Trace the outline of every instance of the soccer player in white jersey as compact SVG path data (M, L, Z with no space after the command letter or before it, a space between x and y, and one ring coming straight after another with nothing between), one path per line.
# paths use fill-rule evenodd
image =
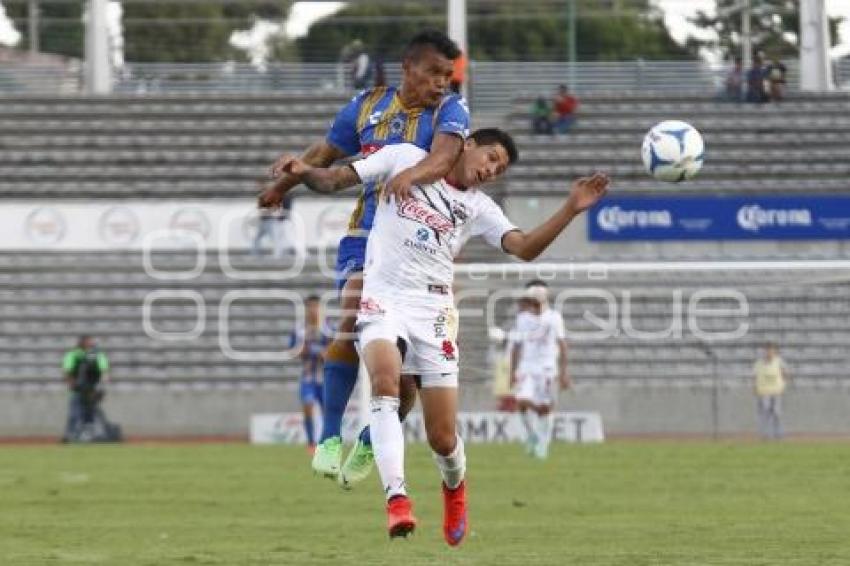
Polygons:
M402 200L381 196L366 253L363 290L357 325L362 355L372 382L370 427L374 452L387 502L389 536L407 536L416 526L406 488L404 469L404 437L398 415L400 378L403 374L417 377L427 437L443 480L444 510L444 536L449 545L458 545L468 530L466 503L464 446L456 431L458 369L457 314L452 297L453 260L470 236L481 235L492 245L527 262L537 257L577 215L597 202L606 193L609 181L603 173L574 181L565 202L546 222L526 233L515 227L489 197L475 187L500 176L518 156L512 137L501 130L490 128L476 131L465 141L463 151L447 177L432 184L416 186L409 198ZM292 155L283 165L285 171L299 176L313 191L332 192L363 182L382 181L422 160L428 153L411 144L390 145L359 161L343 167L313 169Z
M526 446L529 454L541 459L547 458L552 432L552 408L556 402L557 388L568 389L571 384L567 369L567 346L562 315L548 306L548 286L541 280L534 280L527 285L523 298L528 307L519 313L511 333L512 344L510 364L511 372L511 382L514 388L517 405L527 436Z

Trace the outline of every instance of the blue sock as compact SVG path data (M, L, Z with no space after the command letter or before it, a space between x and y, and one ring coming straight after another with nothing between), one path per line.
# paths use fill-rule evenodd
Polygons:
M322 433L320 442L334 436L341 436L341 425L346 406L355 386L359 367L354 365L337 362L325 362L323 376L323 404L324 408Z
M370 446L371 444L370 429L368 425L361 430L359 437L360 441L365 445Z
M309 416L304 418L304 425L307 438L307 443L311 446L315 444L314 421L313 417Z

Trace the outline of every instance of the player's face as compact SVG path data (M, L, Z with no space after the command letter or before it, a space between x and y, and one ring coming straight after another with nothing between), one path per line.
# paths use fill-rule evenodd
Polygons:
M509 157L507 151L501 144L477 145L472 140L472 144L467 146L462 154L463 166L464 185L468 187L480 185L496 178L505 172L509 164Z
M406 60L403 64L403 89L407 92L413 93L420 105L427 107L436 107L444 95L449 86L453 68L452 61L434 49L427 48L421 50L417 58Z

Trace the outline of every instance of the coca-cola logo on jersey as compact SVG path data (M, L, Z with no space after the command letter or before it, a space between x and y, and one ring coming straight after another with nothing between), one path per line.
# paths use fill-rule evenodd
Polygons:
M435 230L440 233L447 233L452 231L455 227L453 222L448 218L442 214L431 208L427 204L415 199L408 199L398 204L398 212L399 216L406 218L425 225Z

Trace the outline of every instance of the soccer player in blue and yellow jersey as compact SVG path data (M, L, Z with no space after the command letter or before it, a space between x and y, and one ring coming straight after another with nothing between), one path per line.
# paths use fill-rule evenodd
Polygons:
M304 424L308 448L313 451L315 447L314 407L319 404L320 408L323 400L322 389L322 355L324 350L330 342L333 333L326 321L322 320L320 304L320 298L316 295L310 295L305 302L305 319L303 328L295 328L290 335L289 342L289 349L298 348L302 367L299 390L303 413Z
M359 359L353 343L356 315L359 305L366 244L378 200L391 194L404 200L414 185L434 182L447 174L460 154L469 129L469 114L465 99L455 94L447 94L453 70L453 62L460 54L459 49L446 35L438 31L423 31L412 38L404 50L402 84L398 87L377 87L359 93L338 113L325 139L313 145L302 154L301 160L314 167L328 167L336 160L356 154L368 155L389 144L412 143L428 151L428 157L383 184L365 184L351 219L348 235L341 240L336 266L342 314L336 336L325 352L323 389L324 407L323 431L312 461L312 469L326 477L338 478L344 487L365 478L372 466L372 451L368 430L361 435L345 463L341 466L342 445L340 432L343 413L356 383ZM277 207L287 190L300 183L300 178L282 173L279 160L271 169L276 181L259 196L260 207Z

